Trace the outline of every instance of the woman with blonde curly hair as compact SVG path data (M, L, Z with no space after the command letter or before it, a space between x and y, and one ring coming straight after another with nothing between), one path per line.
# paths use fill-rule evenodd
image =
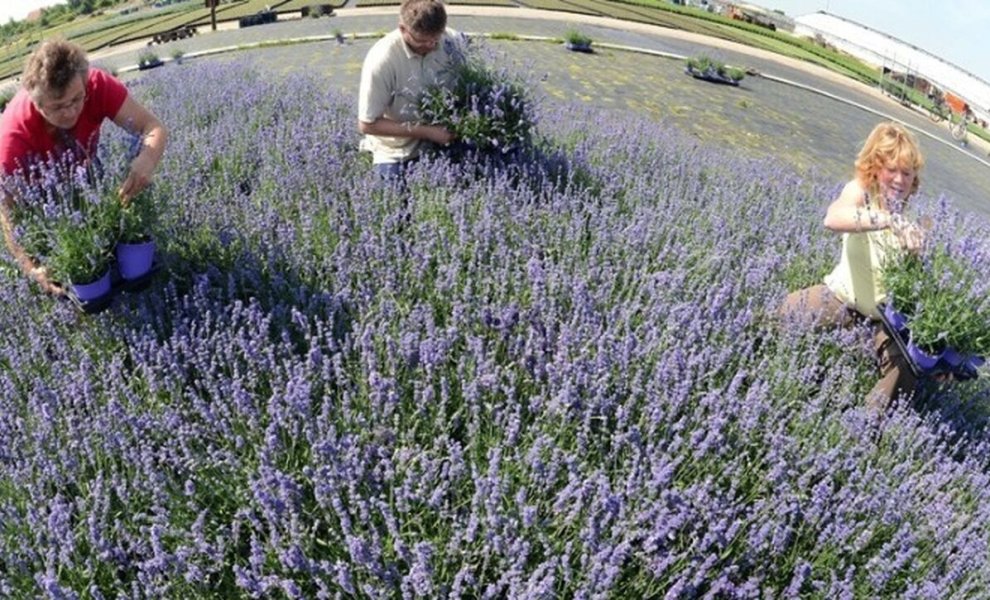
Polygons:
M855 176L828 207L824 221L825 229L842 234L842 250L839 262L820 284L790 293L779 311L785 321L798 321L810 327L848 326L858 321L869 320L875 329L874 341L878 357L881 378L867 396L867 406L878 411L886 410L895 400L911 397L916 390L917 382L907 361L879 323L878 305L887 300L882 277L882 266L891 252L920 251L924 230L902 216L907 200L919 187L919 174L924 162L916 137L900 124L886 121L876 126L868 137L855 162Z

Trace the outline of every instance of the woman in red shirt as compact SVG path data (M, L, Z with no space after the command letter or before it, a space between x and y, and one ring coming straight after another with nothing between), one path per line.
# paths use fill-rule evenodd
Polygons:
M120 187L121 201L126 202L149 184L162 157L167 139L167 131L157 117L128 94L126 87L117 79L99 69L91 69L84 50L76 44L59 39L45 41L27 60L20 89L0 116L0 176L5 178L28 168L33 162L70 152L84 161L95 154L103 121L109 119L119 126L142 136L142 147L130 166L129 174ZM15 200L5 191L0 210L0 222L8 248L26 275L36 280L45 292L60 294L64 291L48 279L45 269L28 256L14 238L10 212Z

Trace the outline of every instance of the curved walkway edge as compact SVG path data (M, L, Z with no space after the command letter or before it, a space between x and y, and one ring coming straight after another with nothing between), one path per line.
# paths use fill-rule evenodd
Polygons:
M942 144L990 168L990 161L966 151L958 145L914 126L892 115L823 89L767 73L760 73L759 76L767 80L811 92L876 115L884 119L895 121L935 142ZM219 54L276 46L335 41L337 36L331 34L284 38L276 38L191 52L183 56L182 60ZM596 47L618 51L629 52L676 60L687 60L687 56L674 53L626 45L595 41ZM501 41L546 42L556 39L549 36L527 35L513 35L512 39L500 38ZM381 32L348 33L348 39L365 39L381 37ZM689 35L703 40L730 43L740 48L756 50L743 45L694 34ZM990 145L976 136L968 137L990 155ZM497 34L493 32L464 32L467 36L489 38ZM137 64L121 67L118 72L131 72L139 70ZM371 11L361 9L351 9L355 11L361 10L366 14L391 14L379 9ZM628 22L612 19L606 19L622 26ZM661 29L665 32L675 31L650 25L651 29ZM163 58L163 62L173 62L175 58ZM862 85L850 80L843 83ZM470 15L479 16L479 12L471 11ZM772 57L785 58L775 54L769 53ZM577 17L587 17L584 15L569 15ZM547 11L529 11L535 13ZM677 32L683 34L688 32Z

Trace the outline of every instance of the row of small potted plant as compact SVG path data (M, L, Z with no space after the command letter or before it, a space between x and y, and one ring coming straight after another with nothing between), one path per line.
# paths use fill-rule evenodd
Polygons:
M884 284L888 293L888 302L883 308L887 322L901 335L911 360L923 373L951 372L964 378L975 377L977 368L984 364L986 355L990 354L990 300L986 293L986 283L977 279L977 270L966 264L965 257L944 243L931 245L922 255L908 254L899 255L884 263Z
M686 65L686 72L696 78L723 83L727 83L731 85L738 85L745 75L745 71L736 67L730 67L721 62L704 55L688 58Z
M145 70L155 68L163 65L164 61L154 52L150 50L143 50L138 57L138 70ZM177 64L181 64L185 55L185 51L180 48L175 48L171 53L172 60Z

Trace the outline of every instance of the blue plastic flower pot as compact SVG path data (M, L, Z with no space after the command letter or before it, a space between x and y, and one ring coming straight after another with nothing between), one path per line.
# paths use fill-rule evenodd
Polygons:
M154 240L142 243L118 243L116 247L116 255L118 271L123 279L132 280L137 279L147 274L151 269L153 262L156 246Z
M111 289L111 279L110 270L108 269L105 274L93 282L84 284L72 284L72 290L80 302L92 302L101 299L110 293Z
M884 307L884 315L886 318L888 323L899 333L905 331L907 327L907 319L905 315L894 309L892 305L888 303Z
M909 341L907 345L907 351L910 357L922 372L928 372L934 369L937 365L942 356L942 352L935 354L928 353L917 346L913 341Z
M943 351L941 359L943 363L953 370L958 369L966 361L967 356L962 354L952 347L948 347Z

